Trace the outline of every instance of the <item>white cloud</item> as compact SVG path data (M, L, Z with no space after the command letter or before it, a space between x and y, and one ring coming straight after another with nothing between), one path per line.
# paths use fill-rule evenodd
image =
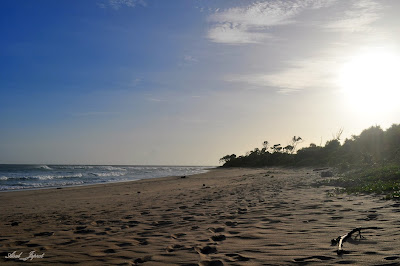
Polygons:
M332 87L335 83L335 74L331 71L337 68L337 62L328 60L311 60L292 62L289 67L283 70L266 74L261 73L256 74L232 75L225 78L225 81L241 83L248 87L267 88L276 88L278 93L286 94L310 88L322 88Z
M98 6L102 8L107 8L109 7L115 10L118 10L123 7L128 7L132 8L138 5L145 6L146 6L146 2L143 0L107 0L101 3L98 3Z
M355 32L366 31L370 31L371 29L370 25L374 22L380 18L380 12L383 8L382 5L373 0L353 0L348 10L343 11L343 15L339 18L328 22L323 27L329 30L336 31Z
M267 33L263 32L253 31L246 25L229 23L226 23L217 25L209 30L208 36L213 42L220 43L237 44L254 43L258 43L263 41L271 37L271 35Z
M179 61L178 66L183 67L190 66L195 64L198 63L198 59L195 57L191 55L184 55L184 56L180 58L180 63Z
M153 102L161 102L162 100L161 99L153 98L149 98L146 100Z
M188 63L195 63L199 61L194 57L190 55L184 55L183 60Z
M286 25L295 22L295 17L306 9L318 9L329 5L337 0L276 0L272 1L257 2L245 7L236 7L227 9L222 11L218 11L209 17L209 21L214 24L208 32L208 36L213 42L233 44L258 43L272 36L266 31L271 27L281 25Z
M250 5L242 7L235 7L217 11L210 15L208 19L212 24L208 32L208 37L211 41L219 43L234 44L260 43L272 38L271 30L273 27L289 25L296 23L302 23L302 25L309 25L331 31L348 32L363 32L372 30L371 24L380 18L383 7L382 3L376 0L350 0L346 1L330 0L271 0L269 1L256 2ZM314 20L316 13L307 12L306 16L300 16L307 11L315 10L325 8L320 14L327 14L321 19ZM308 20L309 23L305 24L302 20Z

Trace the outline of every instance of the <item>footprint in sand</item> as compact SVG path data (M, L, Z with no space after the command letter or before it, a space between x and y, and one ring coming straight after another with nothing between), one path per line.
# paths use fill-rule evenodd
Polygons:
M228 221L224 224L231 227L233 227L235 226L239 223L231 221Z
M104 225L105 221L103 220L96 220L98 221L94 221L90 223L91 225L96 226Z
M151 260L151 256L146 256L143 258L138 258L134 260L135 265L137 265L143 263L144 263Z
M42 233L38 233L34 234L35 237L40 236L50 236L54 235L54 232L40 232Z
M138 241L138 244L141 245L148 245L148 242L146 238L135 238L136 241Z
M74 234L88 234L95 233L95 230L91 229L87 229L86 230L87 226L77 226L76 229L76 231L74 231Z
M104 253L109 254L115 253L117 252L113 249L107 249L103 251Z
M133 220L128 222L128 227L134 227L138 225L140 223L137 221Z
M122 247L132 246L132 243L128 242L123 242L118 244L117 245L117 246Z
M221 241L226 240L226 236L224 235L215 235L210 238L214 241Z
M223 227L218 227L220 228L209 228L209 231L213 233L217 233L222 232L225 230Z
M199 253L207 255L210 254L218 252L216 251L218 250L214 247L212 246L208 246L208 245L202 248L200 247L195 247L195 250Z
M400 257L396 256L390 256L388 257L383 258L386 260L395 260L400 258Z
M173 234L172 233L171 238L176 239L180 238L184 236L186 236L186 234L184 233L176 233L178 234Z
M169 252L175 252L173 251L181 249L185 248L185 246L177 244L173 245L171 245L166 248L166 251Z
M246 214L247 213L247 209L245 208L238 208L237 213L240 214Z
M57 245L68 245L73 244L79 241L75 240L70 240L59 244Z
M165 226L173 224L173 222L171 221L156 221L158 222L153 222L152 225L158 227Z
M248 261L251 259L249 258L236 253L231 253L229 254L224 254L227 256L231 258L235 261Z

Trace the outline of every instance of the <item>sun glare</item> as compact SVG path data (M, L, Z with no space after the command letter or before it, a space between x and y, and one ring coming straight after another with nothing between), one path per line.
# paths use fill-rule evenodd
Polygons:
M377 50L364 53L353 57L347 62L343 66L339 74L339 85L346 99L354 110L362 112L371 112L380 113L385 112L397 106L400 95L400 57L386 51Z

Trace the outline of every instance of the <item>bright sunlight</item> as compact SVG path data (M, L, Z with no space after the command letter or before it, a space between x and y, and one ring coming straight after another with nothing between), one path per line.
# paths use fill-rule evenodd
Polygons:
M397 106L400 93L400 56L381 49L374 49L360 54L353 57L347 62L343 66L339 74L339 84L346 99L355 111L375 113L382 114Z

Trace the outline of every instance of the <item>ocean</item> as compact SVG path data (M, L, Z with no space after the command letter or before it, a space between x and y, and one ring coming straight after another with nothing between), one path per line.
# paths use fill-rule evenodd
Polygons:
M55 187L75 186L95 184L128 181L171 176L183 176L197 174L206 172L212 167L202 166L137 166L99 165L0 165L0 191L5 191L29 189L35 189Z

